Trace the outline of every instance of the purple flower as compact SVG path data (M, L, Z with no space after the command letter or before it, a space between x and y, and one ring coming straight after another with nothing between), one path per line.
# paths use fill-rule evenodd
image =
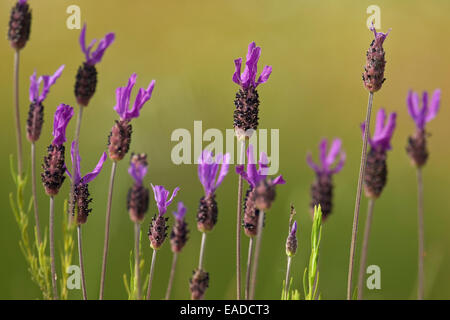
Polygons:
M177 211L173 212L174 217L179 221L183 221L184 218L187 211L186 207L184 206L183 202L179 201L178 204Z
M92 66L100 62L103 56L105 51L114 41L115 37L115 33L109 33L102 39L100 41L95 51L91 52L91 48L92 49L97 40L93 39L87 48L85 44L86 24L85 24L80 34L79 42L82 50L85 56L87 64Z
M250 184L252 188L255 188L262 180L266 179L267 174L268 170L268 162L267 155L262 151L260 155L259 165L259 169L256 168L256 164L253 155L253 145L249 144L247 151L247 157L248 161L247 166L247 171L244 170L244 165L236 165L236 172L240 175ZM281 184L285 184L285 180L283 179L282 174L271 181L273 185Z
M423 131L425 128L425 124L435 118L439 110L440 104L441 89L436 89L433 94L431 101L431 104L429 104L427 92L423 92L422 97L422 109L419 108L419 98L418 94L410 90L407 97L407 104L409 113L415 122L418 129Z
M152 188L154 193L154 197L157 204L157 207L159 212L159 216L163 216L166 212L167 211L167 207L169 206L180 189L179 187L176 187L173 192L172 195L169 200L167 200L170 192L164 188L165 187L159 185L155 186L154 187L152 183Z
M396 113L394 112L389 115L389 118L385 126L386 116L384 109L380 109L377 115L374 133L372 137L368 140L371 147L375 149L380 148L385 151L391 149L390 141L392 137L396 124ZM365 129L365 123L362 123L361 125L363 136Z
M228 153L224 155L218 154L214 159L211 151L204 150L200 156L198 160L198 176L200 181L203 186L206 195L212 195L222 182L228 172L230 160L230 154ZM220 173L219 170L219 165L221 164ZM218 171L219 173L217 177Z
M50 88L56 81L60 76L65 66L66 65L62 65L52 76L46 75L40 76L37 80L36 75L36 70L30 78L29 98L30 102L39 104L42 103L48 94ZM41 94L39 96L39 90L41 82L43 82L43 86Z
M319 158L319 165L313 162L311 153L308 153L307 158L307 163L318 175L325 174L325 175L334 174L338 173L342 168L345 162L346 158L345 152L341 150L342 144L342 140L337 138L333 140L333 142L327 154L328 143L326 139L322 139L319 145L319 149L320 153ZM333 169L332 167L333 164L336 160L339 154L339 161Z
M131 110L129 110L131 92L136 82L137 75L134 72L129 79L128 83L126 87L120 87L116 89L116 104L114 110L119 114L120 118L124 120L129 120L138 117L141 109L146 102L151 98L152 94L155 84L155 80L151 81L147 89L140 88L137 95L133 106Z
M378 32L376 30L373 24L373 22L370 30L373 31L375 39L375 44L380 45L382 45L385 40L390 32L391 30L390 28L386 33Z
M291 228L290 235L293 237L295 237L297 230L297 221L294 221L294 222Z
M75 174L74 180L74 184L77 185L81 182L83 184L87 184L95 179L98 175L102 169L103 165L107 158L106 152L103 152L101 157L94 170L82 177L80 173L80 166L81 158L78 149L76 145L76 141L73 141L71 147L71 154L72 168ZM66 171L71 179L72 176L66 167Z
M138 185L142 185L143 180L146 174L147 174L147 170L148 166L145 153L141 155L132 155L132 158L130 162L130 166L128 170L128 172L133 179L134 179L136 184Z
M22 5L27 3L27 0L19 0L19 2L18 0L19 4L21 4Z
M64 104L60 104L57 109L54 115L54 119L53 134L54 138L52 142L55 145L62 145L66 140L65 131L66 133L66 128L68 124L74 113L73 107Z
M244 90L248 89L250 86L256 88L259 84L264 83L267 81L272 71L272 66L265 66L261 74L255 83L257 72L257 64L260 57L261 48L256 46L255 42L251 42L248 47L248 52L246 58L246 65L242 74L241 73L242 58L239 58L234 61L235 65L235 72L233 75L233 82L240 85Z

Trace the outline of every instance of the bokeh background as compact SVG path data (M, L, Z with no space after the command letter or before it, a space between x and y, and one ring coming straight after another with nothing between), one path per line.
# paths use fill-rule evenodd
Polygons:
M299 225L299 251L293 261L294 286L301 289L301 280L310 252L309 187L315 176L304 160L309 149L317 156L317 146L321 138L341 137L348 160L342 172L335 176L334 212L324 226L320 257L320 290L324 299L345 299L349 251L355 194L361 147L360 123L365 115L367 95L361 80L366 51L373 37L366 26L366 8L374 3L381 8L381 30L393 29L385 43L387 64L385 84L374 100L374 113L381 107L398 113L397 127L388 157L388 183L380 199L376 202L368 263L381 266L381 289L365 293L369 299L411 299L416 297L417 251L416 175L405 152L406 138L414 131L414 125L407 112L405 101L409 88L417 91L443 89L440 115L428 125L430 158L425 170L426 297L432 299L450 299L450 232L450 206L449 125L450 46L448 40L450 2L446 1L282 1L143 1L71 1L30 0L33 14L31 38L21 55L20 90L22 125L27 115L29 77L35 69L39 75L52 73L63 63L67 67L45 101L45 126L36 150L40 162L51 139L52 115L59 103L75 104L73 90L75 73L84 58L78 44L79 30L66 29L66 8L73 4L80 5L82 22L88 22L87 39L98 38L113 30L117 38L98 66L98 87L89 107L85 110L80 139L83 172L91 170L106 147L107 137L117 115L113 110L116 87L125 85L132 71L138 74L137 86L145 87L152 78L157 80L153 96L133 125L132 151L148 153L150 165L146 183L162 184L171 189L181 186L177 200L183 200L188 208L187 218L191 229L190 240L180 256L173 292L173 298L189 299L188 280L197 264L201 236L195 226L196 209L203 190L198 180L196 165L174 165L169 157L175 143L170 141L172 130L185 127L193 134L193 120L203 120L203 128L232 128L233 98L238 88L231 80L235 57L245 57L249 41L255 41L263 49L259 67L270 63L274 71L268 82L260 87L260 128L280 129L280 171L288 183L278 188L277 200L267 216L256 298L279 299L286 266L285 246L290 202L296 206ZM0 227L0 299L40 299L38 288L32 283L18 245L19 232L8 202L8 194L15 188L9 173L9 154L16 154L12 92L13 51L5 37L0 43L1 148L0 169L2 180L0 187L1 220ZM237 176L232 170L218 191L219 222L207 240L205 264L211 279L206 299L230 299L235 297L235 225ZM126 210L126 193L132 182L127 173L128 157L119 164L114 195L105 299L123 299L127 298L122 276L129 271L129 255L133 245L133 227ZM93 212L83 229L88 297L98 298L104 231L106 197L111 161L90 187L93 201ZM172 254L167 240L157 259L153 296L156 300L164 297ZM61 249L62 206L70 188L67 182L56 199L57 250ZM48 199L38 181L39 203L42 226L48 226ZM0 26L6 36L10 8L15 1L0 2ZM145 271L149 269L151 251L144 237ZM363 199L359 237L361 241L367 201ZM147 228L156 208L153 200L143 228ZM246 261L248 239L243 235L242 256ZM29 143L24 140L25 163L29 165ZM70 299L82 298L79 290L70 292ZM75 129L73 120L67 130L70 140Z

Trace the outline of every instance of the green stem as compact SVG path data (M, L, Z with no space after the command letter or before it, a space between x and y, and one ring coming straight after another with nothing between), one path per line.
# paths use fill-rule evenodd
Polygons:
M358 300L363 300L364 282L364 278L366 270L367 258L369 238L370 238L371 226L373 218L373 212L375 201L374 199L369 199L368 210L365 226L362 251L361 250L360 266L358 280L358 287L357 296Z
M20 118L19 95L19 73L20 55L20 51L16 49L14 57L14 91L15 111L16 133L17 150L18 164L18 176L23 179L23 166L22 147L22 143L21 122Z
M50 254L51 270L51 274L53 293L53 298L54 300L58 300L57 284L57 279L55 263L55 259L54 238L54 197L50 195L50 214L49 221L50 243Z
M241 300L241 241L241 237L242 203L243 184L243 180L241 175L239 175L238 188L237 210L236 231L236 268L237 290L237 300ZM240 151L240 160L239 164L243 164L245 157L245 138L240 141L241 146Z
M289 280L291 266L292 258L293 257L289 256L287 258L287 267L285 281L285 297L286 301L288 299L289 289L289 284L288 286Z
M347 300L351 300L353 283L353 276L354 262L356 247L357 233L359 217L360 205L362 190L362 185L364 178L367 156L367 144L370 128L370 120L373 101L373 94L371 91L369 95L366 115L364 135L363 142L361 158L359 174L356 197L355 202L355 206L353 222L352 231L352 236L350 250L349 263L347 287Z
M202 270L203 266L204 253L206 240L206 234L204 231L202 234L202 237L200 249L199 262L198 269Z
M417 172L418 194L418 249L419 247L418 254L418 299L423 301L424 297L424 249L424 218L423 195L423 184L422 169L418 167Z
M84 264L82 246L82 234L81 225L78 225L77 227L78 239L78 245L79 261L81 273L82 283L82 287L83 299L86 300L87 300L87 296L86 283L85 277Z
M246 276L245 295L245 300L249 300L250 281L251 269L252 265L253 247L253 237L250 237L249 241L248 256L247 263Z
M135 222L135 275L136 291L137 295L136 300L141 300L142 295L141 291L140 274L140 224L139 222Z
M175 252L174 251L173 256L171 269L169 281L166 293L165 300L169 300L170 298L171 291L173 284L176 267L178 254Z
M150 271L149 278L148 286L147 291L146 300L150 300L151 294L152 285L153 281L155 265L156 257L157 250L153 249L153 253L152 258Z
M33 204L34 210L35 222L37 233L38 244L39 246L42 242L41 237L40 226L38 210L37 192L36 189L36 157L35 146L35 142L31 142L31 155L32 177L32 188Z
M264 221L264 211L260 209L259 213L258 222L258 232L256 242L255 252L253 265L251 278L251 282L250 297L249 295L250 301L254 299L256 283L257 273L259 261L259 257L261 249L262 240L262 236Z

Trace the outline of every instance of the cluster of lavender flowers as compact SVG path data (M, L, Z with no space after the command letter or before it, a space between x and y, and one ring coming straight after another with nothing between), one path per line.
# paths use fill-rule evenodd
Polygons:
M77 226L78 233L79 262L81 266L83 298L87 299L86 280L84 274L81 228L87 221L93 210L89 185L101 172L109 155L112 163L106 210L105 241L99 298L103 298L105 282L114 180L117 164L126 157L130 150L133 130L130 120L139 118L143 106L151 99L156 80L151 81L146 88L140 88L130 109L130 98L137 79L136 72L131 75L126 86L118 87L115 92L116 105L112 108L119 116L108 135L106 149L102 151L99 161L92 171L82 176L79 134L82 111L93 97L97 86L97 65L115 39L114 33L107 33L94 51L95 39L86 47L86 24L78 37L85 60L79 68L75 77L74 96L79 108L75 135L71 144L71 171L65 158L66 129L75 112L74 108L67 104L60 104L54 113L52 139L42 163L41 178L44 191L50 198L50 250L53 299L58 299L55 264L53 215L54 211L54 197L58 195L67 175L71 180L69 221ZM242 194L238 191L238 235L242 229L249 239L249 252L245 289L245 299L254 299L256 275L266 212L271 209L276 197L277 186L286 183L282 175L273 178L268 177L269 159L263 151L256 162L254 146L249 143L245 151L247 141L258 127L260 102L257 86L268 81L272 71L272 66L265 66L258 78L257 71L261 50L253 41L248 47L244 70L241 74L242 58L236 59L232 81L240 86L234 101L235 106L233 124L237 138L242 142L244 163L236 164L235 171L239 178L241 190L243 179L249 184L242 202ZM216 197L218 189L228 174L231 161L230 154L214 154L209 150L203 150L198 159L198 177L205 193L200 198L196 214L197 228L202 235L198 267L194 269L189 285L191 299L203 299L210 284L210 275L204 266L204 258L206 238L214 229L219 219L219 205ZM394 111L387 118L385 110L381 108L377 114L374 133L370 137L368 120L361 125L364 142L368 141L370 149L363 161L363 183L366 196L372 201L379 198L387 182L387 152L392 149L391 141L396 127L397 115ZM329 147L327 139L322 139L319 145L319 161L314 163L311 153L307 154L306 161L316 175L311 185L311 214L320 213L321 217L313 216L314 221L325 222L333 211L333 176L343 169L346 159L341 139L335 137ZM128 172L133 182L130 187L125 202L131 222L135 225L135 299L142 299L140 236L141 226L150 207L150 192L144 181L148 171L148 155L144 153L131 153L129 163ZM416 131L408 140L406 150L421 177L421 170L428 158L426 123L432 120L439 110L441 93L439 89L434 92L430 103L427 92L423 92L421 109L418 95L410 90L407 97L408 110L416 125ZM155 268L156 253L161 250L169 234L170 222L166 214L180 189L177 185L171 192L162 185L151 185L154 196L156 211L148 225L148 245L153 251L146 298L150 300ZM29 98L30 102L26 127L27 137L33 150L44 128L44 101L64 69L62 64L53 75L37 76L35 71L30 78ZM385 80L384 75L386 61L383 44L388 34L380 33L373 28L374 38L367 53L367 61L363 75L364 84L372 99L373 93L380 90ZM27 0L19 0L12 9L8 35L11 46L17 52L25 47L30 35L31 13ZM166 299L170 296L177 258L187 244L189 231L186 218L187 208L180 200L173 215L174 221L169 236L173 260ZM299 223L290 221L285 249L288 257L288 270L285 282L287 286L291 261L298 249L297 232ZM237 297L240 298L240 250L237 249ZM33 187L33 193L37 231L40 240L39 221L36 199L36 192ZM364 267L367 242L365 243L362 262ZM240 248L240 236L237 236L237 248ZM373 205L369 209L368 220L373 210Z

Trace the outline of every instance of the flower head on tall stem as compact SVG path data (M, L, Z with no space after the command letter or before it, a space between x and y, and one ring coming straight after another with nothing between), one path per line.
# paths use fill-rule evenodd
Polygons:
M27 0L18 0L15 5L11 10L9 25L8 35L8 39L12 48L19 50L23 48L26 44L29 39L31 26L31 21L32 17Z
M291 229L287 238L286 243L286 254L290 257L294 256L296 253L298 244L297 239L297 221L294 221L294 222L291 227Z
M212 152L208 150L204 150L201 154L198 160L198 177L204 189L205 195L200 200L199 208L197 214L197 229L202 232L211 231L217 222L218 210L217 203L215 199L215 191L223 181L229 170L230 154L217 154L214 159Z
M391 141L396 125L396 113L394 112L390 114L386 123L386 114L384 109L380 109L377 115L374 133L372 137L368 139L371 148L367 156L366 170L364 180L364 184L366 196L370 198L375 199L379 197L387 181L387 165L386 161L387 155L387 151L392 148ZM365 126L364 122L361 126L364 135Z
M235 71L232 78L233 82L239 85L240 89L236 95L234 117L234 125L235 131L239 138L247 137L251 135L253 130L256 130L258 125L259 101L258 93L256 89L258 85L266 82L269 78L272 71L272 66L265 66L262 71L259 77L257 79L257 66L261 52L261 48L256 46L255 42L251 42L248 47L248 50L246 58L246 64L243 72L241 74L242 58L239 58L234 61L235 65Z
M342 148L342 140L337 138L333 140L330 148L328 150L328 142L326 139L322 139L319 145L319 163L317 164L313 162L311 153L308 153L307 158L307 163L316 172L316 178L311 187L311 197L312 199L310 205L311 214L313 214L315 206L320 205L322 209L324 221L332 211L333 184L332 180L332 176L342 170L346 159L346 155Z
M158 250L162 245L164 241L167 236L166 232L168 228L166 225L168 218L164 218L164 215L167 211L168 206L170 205L180 189L179 187L176 187L170 197L170 192L160 185L154 186L152 183L152 187L158 211L158 215L155 215L152 219L149 230L148 234L151 246L154 250Z
M89 205L92 201L88 188L88 184L96 178L101 171L106 160L107 156L106 152L103 153L98 162L96 166L93 170L82 177L80 168L81 158L78 149L76 141L73 141L71 147L71 154L72 168L74 175L72 176L66 167L66 171L69 176L73 180L75 188L73 198L72 200L77 208L77 221L78 225L86 223L88 217L92 209L89 208Z
M144 216L148 209L149 201L149 190L143 186L143 180L147 172L148 163L147 162L147 154L132 154L130 164L128 171L130 175L134 180L134 185L130 188L128 192L127 203L127 207L129 212L130 218L133 222L143 222Z
M52 142L47 149L47 154L44 158L44 162L42 166L43 170L41 176L43 184L48 195L53 196L57 194L65 179L65 149L64 144L66 140L65 132L68 124L74 113L73 108L68 105L62 104L58 106L54 116L53 137L54 137Z
M383 46L383 44L389 33L390 29L385 33L377 32L372 23L372 27L370 29L374 34L374 39L371 44L367 52L366 57L366 63L362 77L366 89L373 93L380 90L385 80L384 75L386 61L385 60L385 52Z
M185 245L188 239L188 235L189 231L187 228L187 224L185 220L185 216L187 211L187 209L183 203L184 202L179 202L177 207L177 211L174 211L173 213L175 220L170 237L171 243L171 248L174 253L179 253Z
M75 90L75 94L78 103L82 106L87 106L94 93L95 93L97 81L97 71L95 65L100 62L106 50L115 40L115 33L107 33L104 38L100 40L96 50L92 51L93 47L98 40L94 39L90 43L86 48L86 42L85 38L86 34L86 24L85 24L80 34L79 42L83 53L85 57L85 61L82 66L79 67L76 77Z
M427 123L436 117L440 107L441 89L436 89L432 96L431 101L429 101L427 92L423 92L422 97L422 108L419 107L419 98L418 94L410 90L407 97L407 105L409 114L416 124L416 131L414 135L409 137L408 140L407 150L412 162L415 166L420 167L424 165L428 158L428 151L426 145L426 139L427 135L425 127Z
M140 111L144 105L151 97L155 84L155 80L151 81L147 88L140 88L137 95L132 108L130 110L130 100L131 92L136 82L137 75L134 72L129 79L127 86L116 88L116 104L114 108L120 118L114 125L108 138L108 145L109 155L112 160L117 161L121 160L127 153L129 149L131 141L132 127L130 123L131 119L139 117Z

